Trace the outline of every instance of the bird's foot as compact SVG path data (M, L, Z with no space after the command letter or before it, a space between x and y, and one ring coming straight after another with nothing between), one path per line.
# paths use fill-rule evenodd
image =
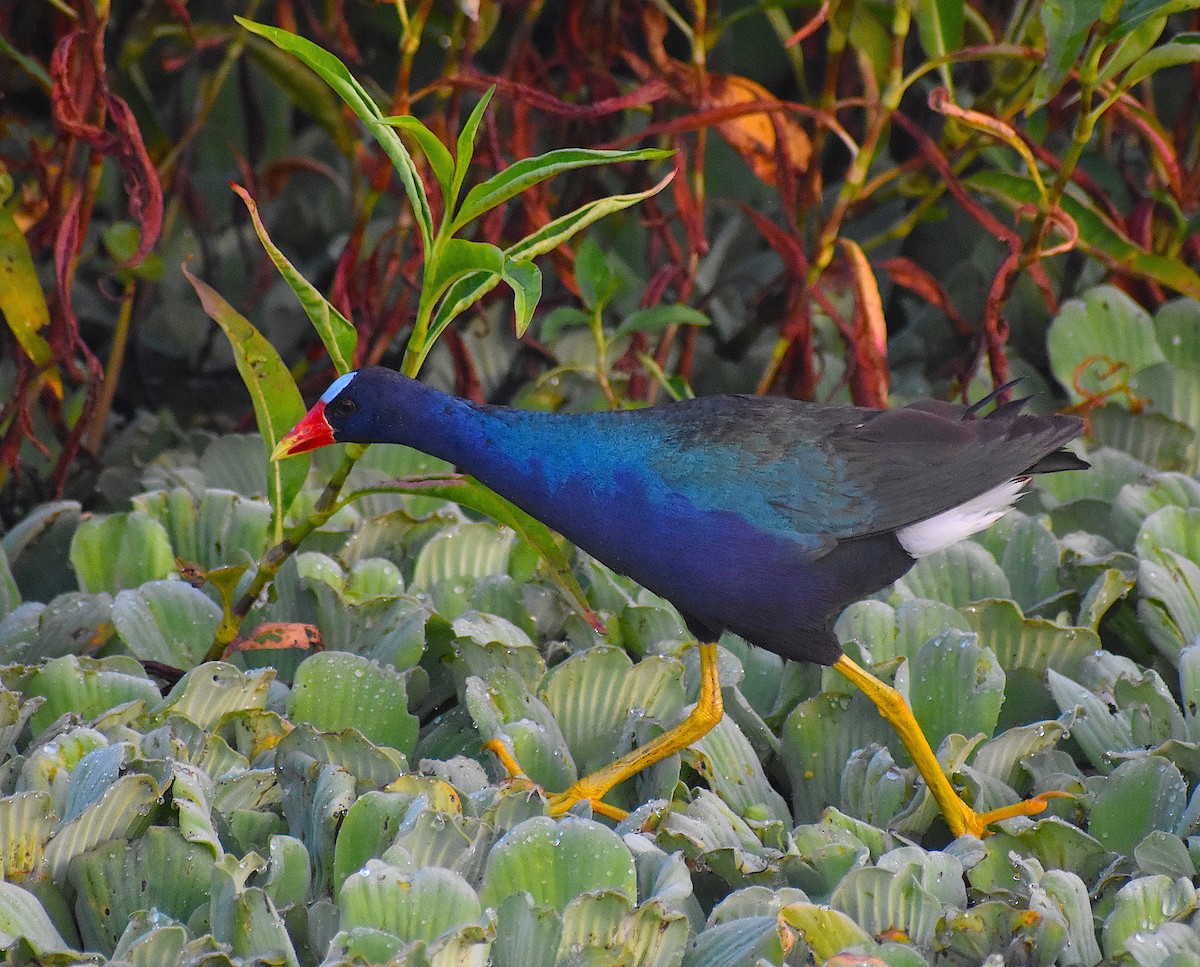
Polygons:
M547 801L550 815L556 817L565 814L580 802L587 802L595 813L619 821L629 815L627 811L603 802L603 796L610 792L611 786L595 781L595 774L576 781L568 789L556 794L550 794L539 786ZM497 738L484 743L484 748L494 754L512 779L527 779L525 772L504 743Z
M1029 799L982 813L976 812L959 799L959 809L947 809L943 803L943 812L954 836L969 835L981 838L991 831L987 828L993 823L1018 816L1031 816L1039 814L1047 808L1049 798L1070 798L1069 793L1054 791L1037 794Z

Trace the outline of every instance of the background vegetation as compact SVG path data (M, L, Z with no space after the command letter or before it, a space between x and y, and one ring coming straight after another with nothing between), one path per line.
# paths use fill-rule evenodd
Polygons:
M959 2L690 3L67 3L0 6L0 309L7 323L0 393L0 933L10 962L546 964L1194 964L1200 819L1200 279L1197 3L1049 0L1005 8ZM952 842L894 738L865 701L814 667L786 664L729 636L721 642L727 720L694 748L613 794L633 814L624 822L549 818L534 782L553 790L680 718L695 692L696 652L672 608L575 552L447 466L395 447L267 467L266 451L337 371L388 362L471 398L558 410L632 406L696 392L755 391L881 406L925 395L975 399L1016 375L1041 408L1069 407L1087 418L1090 472L1050 478L999 526L932 559L838 621L847 649L898 683L967 796L987 805L1050 789L1071 793L1035 821L1013 820L987 839ZM507 781L483 742L514 748L531 779Z

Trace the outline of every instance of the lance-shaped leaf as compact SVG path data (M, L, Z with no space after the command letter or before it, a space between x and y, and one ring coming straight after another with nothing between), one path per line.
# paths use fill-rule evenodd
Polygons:
M625 161L657 160L669 157L672 152L660 149L643 149L628 151L581 149L570 148L557 150L519 161L477 185L469 191L451 225L451 231L456 231L475 219L534 185L560 173L581 168Z
M366 125L392 161L412 205L427 253L431 251L433 239L432 215L424 188L411 157L397 133L387 124L374 100L337 57L308 40L282 29L234 17L244 28L269 40L280 48L296 56L325 80Z
M220 294L191 274L184 265L182 271L197 293L206 312L225 332L231 344L236 364L252 400L258 428L265 442L265 455L269 454L288 430L303 418L306 408L290 373L275 349L248 320L234 309ZM310 459L270 462L268 485L270 500L275 510L275 541L281 541L284 515L301 488L308 473Z
M237 184L231 184L231 188L245 203L260 241L283 278L297 297L322 341L339 375L349 372L353 367L353 358L357 340L357 334L351 322L316 289L291 263L271 240L260 218L256 204L247 191Z

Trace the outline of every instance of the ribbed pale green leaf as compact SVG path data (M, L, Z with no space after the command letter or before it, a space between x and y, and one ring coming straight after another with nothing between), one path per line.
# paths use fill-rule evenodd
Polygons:
M1196 643L1184 649L1180 654L1179 667L1181 702L1183 714L1193 741L1200 739L1200 643Z
M1139 870L1148 875L1164 875L1176 880L1182 877L1189 879L1195 876L1195 866L1187 847L1181 838L1173 833L1162 830L1152 830L1134 849L1134 854Z
M375 787L383 787L392 782L405 771L406 759L401 753L393 749L375 746L355 729L337 733L321 732L304 723L299 723L282 738L276 747L276 763L302 773L306 763L311 766L311 760L332 765L345 770L351 775Z
M40 867L46 845L50 838L57 820L52 799L47 793L40 791L24 791L0 799L0 879L12 883L18 883L35 874Z
M748 916L707 927L701 931L689 949L683 963L687 967L744 967L766 963L774 964L783 963L786 952L781 941L779 919L775 916Z
M1162 924L1157 930L1134 933L1126 942L1129 958L1140 967L1175 967L1180 964L1187 965L1200 962L1200 936L1191 924L1172 921Z
M214 858L210 850L199 844L189 843L173 828L154 826L132 842L122 839L111 842L78 856L70 866L69 879L81 900L75 908L85 949L111 954L135 911L154 909L184 924L197 909L207 906Z
M74 589L76 584L67 560L70 543L81 518L81 505L76 501L65 500L42 504L34 508L4 534L0 541L15 580L25 600L47 602L60 594Z
M341 894L342 884L351 873L363 869L368 859L379 857L395 838L397 828L413 800L412 795L393 792L382 792L372 789L354 800L337 834L337 844L334 849L334 898Z
M209 490L225 490L234 492L247 499L266 499L268 492L268 468L262 457L263 441L258 433L248 434L225 433L210 443L200 457L199 466L205 484ZM137 501L145 498L145 494L132 498Z
M510 531L502 531L493 525L481 522L457 525L441 531L423 547L417 558L412 581L414 588L427 589L442 581L449 582L506 573L515 535Z
M233 854L226 854L215 866L212 878L212 893L210 905L210 924L213 936L220 942L230 945L235 956L246 962L266 962L295 967L299 965L292 941L282 917L265 891L258 887L245 886L247 878L266 864L255 853L240 862Z
M932 938L943 906L915 880L910 872L899 874L876 866L852 871L843 880L829 901L833 908L847 915L859 926L874 937L900 930L917 947L926 947Z
M124 775L116 780L101 797L86 808L79 817L61 827L46 848L46 863L51 876L56 882L63 882L72 861L86 851L114 840L128 838L143 826L147 817L158 804L164 788L152 776L142 773Z
M612 831L597 822L574 817L557 820L536 816L514 828L494 846L490 855L480 896L485 905L494 906L512 893L526 890L536 903L562 912L573 899L586 891L611 890L621 893L631 901L636 899L637 881L633 859L628 849Z
M1101 961L1102 955L1097 941L1092 908L1087 887L1082 879L1074 873L1062 870L1049 870L1040 880L1032 900L1031 909L1038 913L1042 896L1049 901L1048 906L1051 911L1062 916L1067 925L1067 934L1062 952L1059 956L1059 963L1070 963L1093 967Z
M493 671L503 668L514 673L531 689L536 688L546 674L546 664L541 652L523 630L502 617L481 612L468 612L452 620L456 658L462 663L464 675L474 675L490 680Z
M189 941L189 934L184 926L171 922L162 912L157 910L152 913L148 911L138 911L132 915L113 952L113 962L135 964L139 967L167 967L188 962L188 955L185 951Z
M70 561L83 591L113 593L170 575L174 567L174 556L165 528L143 512L134 512L92 517L83 521L76 530L70 546Z
M1138 395L1148 400L1152 409L1168 416L1186 426L1194 428L1200 425L1200 367L1190 368L1169 363L1160 363L1146 368L1135 377L1134 388Z
M1131 377L1151 365L1164 361L1150 316L1126 294L1111 286L1100 286L1087 291L1082 298L1066 301L1051 326L1048 336L1050 362L1055 375L1074 403L1086 399L1079 391L1095 394ZM1105 379L1101 376L1112 366L1122 367Z
M36 700L23 700L21 695L0 685L0 754L7 754L16 747L17 740L29 719L40 703Z
M542 687L542 695L559 726L582 775L599 768L630 750L634 724L643 717L671 724L681 715L683 707L682 669L678 662L662 657L645 658L635 666L623 649L600 645L578 654L550 670Z
M499 740L505 743L529 778L549 791L562 791L580 775L566 742L552 714L518 677L504 669L498 669L485 680L474 676L467 679L465 691L466 705L483 741Z
M140 659L156 661L181 669L190 668L203 659L211 643L222 616L221 608L202 592L182 581L155 581L144 584L137 589L119 592L113 604L112 619L117 633L132 653Z
M306 722L321 730L334 732L355 727L375 744L389 746L411 756L417 738L418 722L408 711L407 685L403 675L368 659L345 652L326 652L310 656L297 669L288 701L288 717L294 722Z
M32 714L31 725L35 732L45 728L61 715L72 711L85 720L93 718L121 703L139 700L155 705L159 698L158 690L145 675L140 666L130 658L113 658L98 660L77 657L71 655L49 661L39 669L23 690L27 696L42 696L46 701Z
M483 915L480 901L470 884L458 874L445 869L429 868L406 873L377 860L369 860L361 870L347 878L339 894L340 929L348 930L358 926L384 930L407 942L418 940L431 941L450 930L476 921Z
M840 802L841 775L853 751L874 744L888 746L896 735L880 717L865 696L824 693L803 703L788 717L781 732L781 756L791 784L794 812L799 819L812 821L826 806Z
M914 791L913 770L902 770L896 764L889 749L885 747L873 746L853 752L842 773L840 787L842 808L851 815L882 828L887 828L909 801Z
M189 671L171 690L157 710L162 715L172 714L181 715L203 728L212 728L224 715L236 711L265 708L273 672L266 670L243 672L226 662L208 662Z
M1147 634L1162 653L1175 661L1183 648L1195 641L1200 633L1200 566L1195 561L1172 550L1155 548L1144 555L1138 564L1138 585L1142 598L1138 603L1138 613Z
M1092 433L1097 441L1103 445L1124 451L1143 463L1165 470L1192 470L1196 465L1197 438L1195 430L1163 413L1153 412L1133 413L1118 405L1110 404L1093 411L1089 416Z
M958 608L970 602L990 598L1012 598L1009 580L993 556L981 546L971 541L962 541L919 560L915 566L895 584L895 591L903 598L923 598L942 602Z
M1078 625L1098 633L1100 622L1109 611L1132 590L1137 583L1118 568L1106 568L1086 592L1080 605L1078 620Z
M1055 747L1066 734L1066 728L1058 721L1046 721L1008 728L981 744L972 761L972 768L1011 786L1015 785L1018 779L1022 761L1033 755Z
M1109 712L1105 703L1090 691L1076 682L1049 669L1047 673L1048 685L1060 709L1065 713L1075 711L1074 719L1069 726L1072 736L1088 756L1094 766L1103 773L1111 772L1115 765L1109 753L1133 750L1134 746L1129 725L1124 719Z
M1083 658L1100 648L1099 636L1089 628L1065 627L1045 619L1024 617L1014 602L1007 600L984 600L961 609L977 635L980 645L988 647L995 655L1000 665L1006 669L1027 669L1040 674L1052 665L1059 673L1070 676L1076 673Z
M866 946L869 950L873 945L873 940L865 931L842 913L830 907L798 902L785 907L780 913L780 920L795 929L811 949L814 956L818 962L822 962L850 946Z
M46 955L69 951L70 947L58 932L42 904L35 895L6 880L0 880L0 948L6 949L19 939L25 939L37 955Z
M1188 784L1174 764L1157 755L1122 763L1099 787L1090 817L1089 832L1109 849L1127 855L1152 830L1175 831L1187 805Z
M1176 879L1161 875L1137 878L1126 884L1117 892L1112 911L1104 923L1102 934L1105 955L1114 958L1131 952L1135 945L1135 938L1141 937L1147 941L1147 947L1156 946L1164 953L1169 952L1167 937L1155 938L1155 931L1170 921L1175 921L1195 938L1194 928L1185 925L1186 920L1197 908L1197 890L1186 878ZM1166 963L1165 959L1149 961L1138 958L1135 963Z
M209 489L198 497L185 488L176 488L169 491L157 491L135 497L133 503L163 525L167 532L171 547L177 556L206 570L243 561L256 561L266 548L271 515L270 505L263 500L252 499L229 490ZM261 438L251 438L260 457Z
M949 631L930 640L912 662L910 700L915 715L932 747L936 749L944 737L954 732L970 737L980 732L989 737L993 734L1004 697L1005 674L990 650L977 644L974 634Z
M503 898L497 906L496 919L496 937L492 950L493 967L555 967L561 934L561 919L558 912L546 906L536 906L528 893L518 892Z
M1164 304L1156 313L1154 322L1158 343L1167 361L1176 366L1194 368L1200 366L1200 302L1194 299L1180 298Z
M766 777L760 759L742 731L730 716L725 716L714 728L683 753L684 759L704 777L710 788L741 816L790 824L791 816L787 804Z
M437 867L460 873L474 883L478 882L482 874L487 849L496 833L473 820L428 807L411 817L397 836L394 849L383 854L387 860L397 851L403 852L418 868Z

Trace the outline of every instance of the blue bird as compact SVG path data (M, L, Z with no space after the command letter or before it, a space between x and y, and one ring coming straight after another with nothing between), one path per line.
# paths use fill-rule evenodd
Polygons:
M599 813L620 815L602 797L631 775L690 745L712 728L723 714L715 640L726 629L786 658L832 666L866 693L899 734L955 834L981 835L992 821L1044 810L1045 796L978 814L954 791L902 696L845 656L832 632L832 620L843 606L889 585L919 558L990 526L1008 511L1033 473L1083 469L1089 465L1062 447L1083 431L1075 417L1023 415L1020 401L999 405L979 419L981 402L970 407L927 399L896 410L814 405L781 398L717 396L629 411L558 415L470 403L383 368L373 366L339 377L272 453L278 459L336 442L404 444L453 463L612 568L674 603L700 641L702 691L695 709L677 726L550 798L556 815L586 799Z

